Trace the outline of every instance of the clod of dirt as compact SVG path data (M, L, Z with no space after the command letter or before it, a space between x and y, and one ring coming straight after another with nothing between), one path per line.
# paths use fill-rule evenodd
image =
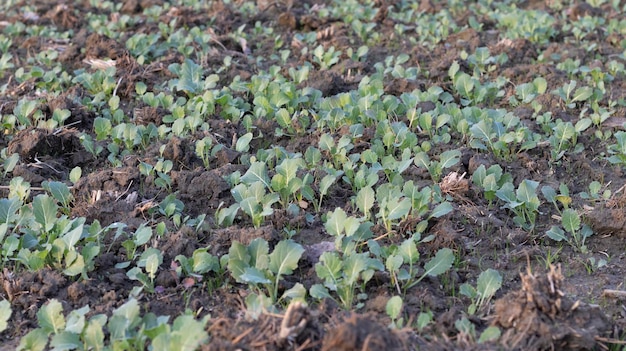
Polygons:
M508 349L531 350L584 350L593 349L598 346L595 336L602 336L610 333L610 324L607 318L597 307L588 305L577 301L573 301L564 295L560 288L564 278L559 267L551 266L549 272L544 275L533 275L530 271L521 275L522 285L521 290L511 292L495 302L495 318L492 324L504 329L500 340Z
M344 320L338 326L329 329L324 338L322 346L322 351L349 351L353 350L357 351L392 350L407 350L406 337L398 332L389 329L379 324L367 316L359 314L353 313Z
M222 318L215 320L208 329L211 337L211 343L203 349L210 350L318 350L323 331L323 326L318 319L317 314L300 303L291 303L283 317L263 313L257 320L249 320L243 319L237 320Z
M17 133L13 139L9 142L7 154L18 153L21 159L27 161L31 161L36 157L40 157L45 155L56 156L72 153L82 149L79 138L73 132L67 131L57 134L45 129L39 129L29 128Z

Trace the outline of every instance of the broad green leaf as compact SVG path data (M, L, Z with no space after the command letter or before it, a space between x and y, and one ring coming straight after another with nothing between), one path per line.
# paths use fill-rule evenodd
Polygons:
M139 321L139 316L140 308L137 300L131 297L127 302L113 311L113 314L109 320L107 325L110 333L110 341L121 340L125 340L127 331L133 326L135 326Z
M232 243L229 249L228 260L227 268L231 271L232 276L238 281L240 281L239 277L244 273L244 269L249 266L251 258L246 247L242 244L236 241Z
M7 323L10 317L11 317L12 311L10 304L8 300L3 300L1 301L0 302L0 333L6 329L8 325Z
M5 159L3 163L4 173L5 177L9 172L12 172L19 160L19 154L17 153L13 153L13 154Z
M205 321L196 321L192 315L185 315L177 317L173 324L171 333L161 333L152 341L153 350L158 351L192 351L198 349L200 346L208 341L208 334L205 330Z
M500 337L501 336L501 332L499 328L494 326L489 326L482 332L478 340L478 343L482 343L492 341L497 341Z
M390 272L395 272L399 270L403 263L403 257L400 255L391 255L387 257L385 264L385 268Z
M493 269L488 269L480 274L477 283L477 292L481 297L482 300L489 300L502 285L502 278L499 272Z
M581 133L587 129L592 125L592 120L589 118L582 118L575 124L574 129L576 132L577 133Z
M424 275L436 276L441 274L447 271L451 267L454 260L454 255L452 250L448 248L441 248L437 253L429 262L425 264L424 268L425 270Z
M459 150L455 149L454 150L450 150L443 152L440 156L440 161L439 161L442 169L450 168L451 167L457 164L460 160L461 153Z
M560 228L556 226L552 226L550 230L546 231L546 235L550 238L556 241L568 240L567 239L567 237L564 231Z
M319 189L320 195L322 196L326 195L330 187L335 182L337 178L334 174L328 174L324 176L320 182Z
M315 269L317 276L321 279L325 280L327 283L330 282L334 284L341 276L341 272L343 267L343 262L339 258L335 252L328 251L323 253L320 257L320 261L315 265Z
M344 223L344 228L345 234L348 238L352 236L356 233L360 226L360 220L355 217L349 216L351 217L347 217Z
M266 188L270 188L270 180L267 171L267 167L265 163L266 162L256 161L250 165L250 167L247 172L240 178L241 182L246 183L244 184L250 185L258 181L262 182Z
M424 168L428 170L430 167L431 162L429 156L424 152L419 152L415 155L414 160L414 162L416 166Z
M576 210L570 209L565 209L562 214L562 224L564 229L571 234L575 234L580 228L581 224L581 220L579 215Z
M249 144L253 137L253 134L249 132L238 138L236 143L235 150L238 152L247 152L249 149Z
M261 271L254 267L246 267L241 275L239 276L240 280L246 283L259 284L267 284L272 283Z
M318 142L318 144L320 149L324 151L331 151L333 147L334 149L335 144L334 139L329 134L325 133L320 136L319 144Z
M79 349L83 345L80 339L80 335L72 332L62 331L61 333L53 335L49 345L52 346L54 351L70 350Z
M81 334L85 325L85 316L89 311L90 309L88 305L81 308L71 311L67 317L66 328L65 326L65 331L77 334Z
M375 197L375 192L371 187L367 186L359 190L356 197L356 204L359 210L367 217L369 217L369 212L374 205Z
M491 136L492 133L491 122L488 123L484 118L477 123L471 126L470 130L472 137L477 138L481 140L486 142L490 142L492 137Z
M48 333L53 333L57 334L65 328L65 319L62 313L63 308L61 304L57 299L52 299L46 304L41 307L37 313L37 319L41 328Z
M398 247L398 254L402 256L405 263L410 264L416 263L420 256L414 238L409 238L404 240L402 244Z
M287 274L291 274L298 266L298 262L304 251L304 248L299 244L291 240L285 240L278 243L270 255L269 269L278 277Z
M362 272L368 268L368 260L367 253L360 253L356 254L353 254L344 259L343 266L343 271L346 281L347 285L351 286L355 284L358 280Z
M306 298L307 291L305 287L300 283L296 283L293 287L285 291L282 296L281 299L288 298L294 301L299 301L304 302Z
M465 73L460 73L455 77L454 84L455 88L458 93L464 97L470 97L475 84L471 76Z
M388 301L386 305L386 312L389 317L393 320L396 320L400 315L402 311L403 303L402 298L399 296L392 296Z
M70 171L69 178L71 182L75 184L76 183L80 180L82 174L82 170L80 167L76 166Z
M36 196L33 200L32 204L33 212L36 222L40 224L45 232L49 232L53 228L57 218L56 218L58 206L53 199L49 195L41 194Z
M63 271L64 274L72 277L82 273L85 271L85 266L84 257L76 251L68 251L65 255L65 267L66 267Z
M193 258L193 272L199 274L203 274L212 271L218 271L220 267L219 258L215 256L210 254L204 249L199 249L194 251Z
M250 265L258 269L263 270L267 269L269 265L269 246L266 240L262 238L256 238L252 240L248 246L248 251L250 255Z
M517 199L527 205L536 201L537 197L536 192L539 182L526 179L524 179L520 184L516 192Z
M459 293L472 299L476 298L477 296L477 292L475 288L469 284L467 283L463 283L459 288Z
M386 205L387 213L385 217L389 220L394 220L402 218L408 214L411 209L412 204L408 198L405 197L400 200L399 198L389 199L387 200Z
M75 246L77 242L81 239L84 229L84 225L85 218L78 218L73 221L72 226L75 227L63 235L62 239L66 243L68 250L75 250Z
M99 351L104 349L104 334L103 330L104 326L104 322L97 318L92 318L88 323L84 331L82 336L85 343L88 348Z
M547 82L545 78L541 77L538 77L533 80L533 84L535 87L538 94L544 94L547 88Z
M45 350L48 343L49 332L48 332L41 328L36 328L27 333L25 336L20 339L20 342L17 348L17 351L25 350L32 351L41 351Z
M135 240L133 240L136 246L140 246L146 244L151 239L153 232L152 233L152 228L150 226L146 226L143 222L136 230L133 236Z
M593 93L593 88L586 86L585 87L581 87L577 89L571 99L571 102L581 101L586 101Z
M309 290L309 294L314 298L319 299L323 299L327 298L332 299L332 297L326 287L320 284L313 284Z
M18 198L13 197L8 199L4 198L0 199L0 223L11 223L18 219L17 213L18 209L22 206Z
M324 225L328 233L333 236L337 236L341 235L344 230L344 227L347 216L344 210L338 207L332 212L328 212L327 219Z
M451 212L453 209L452 205L449 202L445 201L436 206L431 213L429 217L430 218L439 218Z
M557 193L556 193L555 189L548 185L541 187L541 191L545 199L549 201L550 202L555 202L556 200Z

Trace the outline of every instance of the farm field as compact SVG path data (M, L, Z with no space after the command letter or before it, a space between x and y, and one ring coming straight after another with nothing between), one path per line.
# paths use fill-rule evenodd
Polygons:
M551 1L229 0L24 1L4 0L0 12L0 350L626 350L626 2L617 0Z

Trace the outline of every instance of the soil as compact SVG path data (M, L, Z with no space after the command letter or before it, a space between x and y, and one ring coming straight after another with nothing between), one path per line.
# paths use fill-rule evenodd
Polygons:
M339 181L318 210L306 209L313 220L278 210L257 230L248 218L240 217L232 227L220 228L215 224L215 212L234 203L225 175L246 171L232 141L245 133L245 126L221 119L218 111L208 118L213 140L225 146L207 168L194 152L195 141L207 136L199 132L190 137L158 141L139 152L124 157L122 166L114 168L103 153L96 158L81 145L81 133L92 134L95 115L80 102L90 93L73 82L61 94L40 99L39 109L47 116L62 108L72 112L63 129L28 128L0 139L0 146L20 155L20 164L1 182L0 195L6 198L11 177L21 176L35 189L48 179L69 183L69 172L75 167L82 167L83 176L73 187L72 217L81 216L105 226L117 222L126 224L125 233L132 233L143 223L166 221L169 232L150 243L166 254L156 280L158 291L142 297L142 312L176 316L188 309L211 317L208 327L211 342L203 350L452 350L456 349L567 350L603 349L626 337L626 316L623 296L604 292L625 290L626 195L622 170L595 156L607 148L586 132L579 140L595 150L567 154L557 166L548 162L550 150L541 147L514 155L509 161L498 160L478 150L464 148L462 161L454 170L466 179L442 189L454 197L454 212L429 222L429 234L435 234L435 240L419 247L424 260L444 246L454 250L460 261L452 271L437 278L428 278L408 291L403 303L409 328L420 312L432 312L435 322L418 332L411 328L391 330L384 303L396 293L383 273L367 285L368 302L359 310L347 312L331 301L294 306L281 315L264 314L255 320L245 316L246 287L222 276L206 276L196 281L181 281L172 270L177 255L191 256L196 249L208 247L211 254L224 255L234 240L245 244L262 237L272 246L285 237L284 228L298 228L293 239L308 248L297 272L285 280L283 289L300 281L308 287L318 281L314 268L321 252L331 249L333 239L326 233L320 215L339 207L350 209L351 187ZM42 37L26 37L24 33L13 35L9 53L23 61L50 47L60 52L58 59L65 72L91 68L84 62L100 59L116 60L117 93L126 116L133 116L135 124L160 124L168 111L148 106L136 98L135 84L141 82L156 93L172 75L166 67L185 59L175 48L140 65L125 47L126 39L137 33L159 33L159 27L144 13L159 0L125 0L118 13L90 6L90 1L64 2L58 5L45 1L19 1L0 16L0 29L18 21L69 33L66 42L56 43ZM504 40L490 19L484 18L484 30L463 29L433 47L413 46L393 30L398 23L385 14L399 5L390 0L371 1L381 35L363 62L352 61L345 53L331 70L315 69L300 87L313 87L327 97L356 89L361 78L376 71L373 65L390 55L409 54L409 64L429 73L416 80L396 78L385 81L384 94L396 95L438 85L451 92L448 69L463 51L470 53L479 47L488 47L493 55L506 52L510 60L484 78L506 77L510 82L501 107L506 109L515 84L531 81L537 74L546 78L549 87L560 87L571 79L552 63L537 62L540 53L581 60L582 64L604 66L581 48L557 37L542 45L524 39ZM245 15L238 9L243 1L217 1L201 11L185 6L172 6L157 20L184 30L198 26L214 37L213 49L200 64L208 75L228 56L234 59L229 71L220 72L218 86L229 85L237 76L243 81L275 64L285 71L313 59L298 40L299 34L317 33L318 43L345 52L364 43L337 18L318 16L315 11L331 3L321 0L258 2L256 15ZM127 251L110 232L102 240L109 249L98 256L88 279L72 279L51 268L32 273L9 262L0 276L0 298L10 300L13 312L8 329L0 334L0 350L13 350L22 336L36 327L36 311L51 298L61 301L66 312L89 304L92 314L109 313L124 303L135 285L116 264L127 261ZM555 209L539 214L534 234L518 229L507 210L489 205L469 179L478 166L499 164L513 176L515 184L527 178L557 187L564 182L574 195L586 190L591 180L599 181L615 194L609 201L589 204L577 198L575 203L588 205L585 220L594 229L587 255L542 236L554 223ZM179 229L156 210L167 194L139 170L140 162L154 163L159 156L172 160L171 189L184 204L184 216L206 215L204 224L198 231L186 226ZM463 282L474 285L479 274L490 267L499 271L504 279L491 307L471 317L466 312L471 301L457 292ZM255 125L264 137L251 143L253 150L273 145L304 154L309 145L318 145L319 135L306 133L299 137L275 136L276 123L262 120ZM0 114L10 114L20 98L34 98L39 77L20 83L6 73L0 80L7 90L0 98ZM280 34L293 53L283 63L275 56L273 36L262 36L259 42L243 44L231 34L243 26L250 34L257 23ZM94 32L83 14L93 12L112 22L125 15L140 19L115 39ZM454 321L469 317L479 331L495 325L503 332L499 343L476 344L475 336L458 332ZM575 122L582 108L564 111L560 98L547 92L536 99L557 118ZM600 8L574 1L565 11L571 19L590 14L609 19L619 16L607 3ZM609 39L598 32L595 52L620 59L625 40L623 32ZM614 130L621 129L626 107L619 104L607 124ZM519 7L545 11L561 19L558 11L541 2L525 1ZM626 79L622 73L610 85L615 97L625 97ZM430 176L413 165L406 171L414 180L427 185ZM536 125L529 108L520 107L514 111L526 125ZM436 14L441 8L437 2L421 1L418 10ZM590 269L588 258L607 259L607 266ZM360 146L366 149L376 129L364 131ZM468 23L467 14L452 14L459 27ZM553 265L546 264L554 253L559 253ZM435 107L423 102L423 113ZM29 18L20 8L28 4ZM461 70L468 70L467 62L461 62ZM399 237L383 239L389 244Z

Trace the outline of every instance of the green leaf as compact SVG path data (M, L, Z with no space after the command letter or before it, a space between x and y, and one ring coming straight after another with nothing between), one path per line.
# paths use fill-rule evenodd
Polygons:
M367 186L359 190L356 197L356 205L361 212L364 216L369 217L369 212L374 205L375 197L375 192L371 187Z
M208 341L208 334L205 329L206 320L200 321L196 321L192 315L186 315L188 314L177 317L173 324L171 333L161 333L152 341L153 350L158 351L168 351L172 350L181 351L192 351L198 349L200 346Z
M330 187L335 182L337 178L334 174L328 174L324 176L320 182L319 189L320 195L322 196L326 195Z
M389 220L394 220L402 218L408 214L410 210L412 205L410 199L405 197L400 200L399 198L389 199L386 202L386 207L387 211L386 218Z
M60 333L53 335L50 344L55 351L60 350L58 351L67 350L72 350L80 348L83 344L80 340L80 335L75 333L64 331Z
M501 332L499 328L494 326L489 326L482 332L479 338L478 343L482 343L491 341L495 341L499 339L501 335Z
M398 254L402 256L405 263L410 264L416 263L420 256L414 239L412 238L407 238L398 248Z
M548 185L541 187L541 191L545 199L549 201L550 202L556 202L556 198L557 194L555 190L555 189Z
M20 339L20 342L17 348L17 351L25 350L32 351L43 351L46 347L48 342L48 338L49 332L46 332L43 328L38 328L30 331L25 336Z
M309 294L314 298L319 299L323 299L327 298L332 299L332 297L326 287L320 284L313 284L309 290Z
M328 212L326 221L324 225L326 230L329 234L333 236L337 236L341 235L344 230L344 227L347 216L344 210L338 207L332 212Z
M469 98L474 87L474 81L471 76L465 73L461 73L457 75L457 76L454 82L455 89L461 96Z
M70 172L69 177L70 181L74 184L77 183L80 179L82 174L82 170L80 167L76 166Z
M565 209L562 214L562 219L561 221L564 229L571 234L575 234L580 228L581 224L581 220L579 215L576 210L570 209Z
M19 160L19 154L17 153L13 153L13 154L5 159L3 163L4 173L5 178L8 173L13 171Z
M9 301L5 300L1 300L3 301L0 301L0 333L5 330L8 326L7 322L8 322L9 318L11 317L12 311Z
M82 336L86 347L95 350L104 350L104 331L103 333L104 323L98 318L92 318L88 323L84 331Z
M341 276L341 272L343 267L343 262L339 258L335 252L328 251L323 253L320 257L320 261L315 265L315 269L317 276L321 279L325 280L326 283L330 283L334 284Z
M269 269L278 277L287 274L291 274L298 266L298 262L304 252L304 248L299 244L291 240L285 240L278 243L270 255Z
M429 218L439 218L451 212L453 209L452 205L449 202L445 201L436 206L433 210L429 216Z
M267 269L269 265L269 246L266 240L262 238L256 238L252 240L248 246L248 251L250 255L250 265L258 269L263 270Z
M150 226L146 226L143 222L136 230L133 236L134 238L133 242L134 242L136 246L140 246L146 244L151 239L153 232L152 234L152 229Z
M64 234L62 238L65 242L69 250L74 250L76 244L82 236L84 230L84 226L85 218L78 218L74 220L70 226L75 227L65 234Z
M357 254L353 254L344 259L343 266L343 270L346 280L347 285L351 285L355 284L358 280L362 272L368 268L368 260L367 253L361 253Z
M399 255L391 255L387 257L385 264L386 269L390 272L395 272L399 270L402 265L404 261L403 256Z
M488 269L480 274L477 283L477 292L481 297L482 300L489 300L502 285L502 278L499 272L493 269Z
M65 331L71 332L77 334L81 334L85 325L85 316L89 311L90 309L88 305L81 308L71 311L68 316L66 324Z
M536 202L537 197L536 192L539 182L526 179L524 179L520 184L516 192L517 199L522 202L526 205Z
M386 305L386 312L389 317L393 320L396 320L400 315L402 311L403 303L402 298L399 296L392 296L388 301Z
M238 152L247 152L249 149L249 144L253 137L253 134L249 132L238 138L236 143L235 150Z
M259 284L268 284L272 282L268 279L261 271L254 267L246 267L243 272L239 277L242 281L246 283Z
M533 80L533 84L535 87L538 94L544 94L547 88L547 82L545 78L541 77L538 77Z
M17 212L21 205L19 199L15 197L9 198L10 199L4 198L0 199L0 223L11 223L18 219Z
M449 150L442 153L441 153L440 157L440 161L441 169L444 169L449 168L457 164L460 160L461 153L459 150L455 149L453 150Z
M35 197L32 203L33 212L36 222L40 224L45 232L49 232L53 228L57 218L56 218L58 206L53 199L49 196L44 194L40 194Z
M550 238L556 241L560 241L565 240L567 241L567 237L562 229L556 226L552 226L550 230L546 231L546 235Z
M437 253L434 258L424 265L425 270L424 275L436 276L441 274L445 272L450 269L454 260L454 255L452 250L448 248L441 248Z
M288 298L294 301L299 301L304 302L306 298L307 289L300 283L296 283L293 287L285 291L282 296L281 299Z
M250 185L258 181L262 182L266 188L270 188L270 180L267 171L267 167L265 163L266 162L256 161L251 164L251 165L247 172L240 178L241 182L246 183L244 184Z
M57 334L65 328L65 319L62 313L63 309L61 303L55 299L51 299L48 303L41 307L37 313L37 319L41 328L48 333L53 333Z
M593 88L586 86L585 87L581 87L577 89L572 97L571 102L582 101L586 101L593 93Z

